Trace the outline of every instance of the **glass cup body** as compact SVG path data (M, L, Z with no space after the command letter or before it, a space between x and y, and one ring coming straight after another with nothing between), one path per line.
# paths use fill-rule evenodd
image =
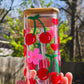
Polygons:
M29 83L30 84L31 84L32 81L32 84L55 84L53 83L58 84L60 81L60 77L59 75L61 63L60 52L59 48L60 48L59 34L58 27L58 20L57 16L58 17L57 13L54 13L50 14L36 14L28 15L24 15L24 76L25 82Z

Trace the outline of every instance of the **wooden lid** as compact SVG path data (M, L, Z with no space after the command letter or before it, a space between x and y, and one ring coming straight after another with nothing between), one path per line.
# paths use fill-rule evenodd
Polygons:
M51 13L59 13L59 10L56 8L29 8L31 9L24 10L23 14L27 15L36 14L45 14L48 13L46 14Z

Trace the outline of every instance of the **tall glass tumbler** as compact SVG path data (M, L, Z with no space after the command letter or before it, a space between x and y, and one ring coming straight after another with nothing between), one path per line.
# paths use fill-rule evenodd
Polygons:
M60 84L61 78L59 74L60 70L61 63L60 52L59 48L60 46L59 36L58 29L58 16L59 10L56 8L30 8L32 9L28 9L24 11L24 79L26 83L27 84Z

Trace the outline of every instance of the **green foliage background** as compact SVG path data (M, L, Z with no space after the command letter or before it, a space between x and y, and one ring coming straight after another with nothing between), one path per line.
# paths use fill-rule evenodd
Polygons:
M11 35L9 36L4 35L5 38L9 40L10 43L13 47L14 52L13 52L12 56L17 57L22 57L23 55L23 47L24 43L23 32L23 21L22 21L18 19L13 20L12 18L8 17L7 17L9 29ZM68 34L67 36L66 31L68 31L69 25L68 27L68 22L65 22L59 25L59 27L60 42L61 46L60 50L61 52L61 56L63 61L68 61L69 59L69 53L70 53L66 47L67 40L68 41L72 39L72 37L68 37ZM48 53L52 53L53 52L49 45L47 45ZM36 33L37 35L38 31L38 29ZM33 45L31 48L33 49Z
M4 35L4 37L8 40L9 40L10 43L13 47L14 52L13 52L12 56L17 57L22 57L23 55L23 46L24 42L23 33L23 21L21 21L18 19L13 20L12 18L8 17L7 17L9 29L11 35L9 36Z
M21 15L20 18L16 19L12 19L12 17L7 17L8 22L7 22L9 29L8 31L10 31L10 36L8 36L4 35L5 38L9 40L10 44L11 44L14 51L12 55L14 57L22 57L23 55L23 51L24 47L23 49L24 42L23 33L23 17L22 10L21 9L17 9L18 13ZM72 37L69 37L67 33L66 33L68 30L69 28L67 20L66 22L64 22L61 24L59 24L59 29L60 41L61 47L60 48L62 61L69 61L70 53L71 52L67 49L66 44L68 41L72 39ZM46 5L45 0L39 0L42 7L50 7L52 4L52 0L47 4ZM21 4L22 7L25 7L23 6L27 7L27 5L30 5L31 9L32 8L35 6L31 3L33 2L30 0L28 2L25 0L24 3ZM47 51L48 49L47 53L49 54L53 53L53 51L50 46L51 45L47 45ZM33 49L33 46L31 46L31 49ZM37 35L38 31L38 29L36 33ZM35 47L37 47L36 45ZM59 21L60 23L60 20Z

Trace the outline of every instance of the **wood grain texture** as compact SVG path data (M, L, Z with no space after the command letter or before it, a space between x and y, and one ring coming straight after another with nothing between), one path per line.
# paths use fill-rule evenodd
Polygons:
M23 58L13 57L0 57L0 84L16 84L16 81L19 80L23 80L24 78L24 70L23 72L24 68L23 70L24 64Z
M52 19L52 17L41 17L43 18L39 18L43 23L45 27L49 27L53 26ZM33 20L29 19L28 20L28 27L30 28L34 28L34 24ZM37 19L36 21L36 27L39 28L43 28L43 26Z
M49 8L32 8L25 10L24 10L23 14L25 15L38 14L44 14L57 13L58 15L59 11L57 8L51 8L53 7Z

